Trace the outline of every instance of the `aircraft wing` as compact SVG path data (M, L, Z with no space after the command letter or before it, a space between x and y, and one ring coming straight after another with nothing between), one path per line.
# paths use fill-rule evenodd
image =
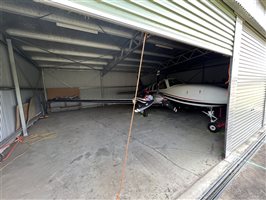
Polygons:
M132 104L132 99L51 99L53 100L48 100L48 103L57 102L67 102L82 103L80 102L89 103L98 103L115 104Z

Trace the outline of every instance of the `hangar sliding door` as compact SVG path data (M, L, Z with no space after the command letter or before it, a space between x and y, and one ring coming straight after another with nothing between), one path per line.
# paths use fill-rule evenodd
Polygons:
M215 0L210 1L204 0L199 1L191 0L186 1L182 0L175 0L171 1L165 0L157 0L153 1L145 0L130 1L126 0L93 0L87 1L65 0L49 0L40 2L42 3L69 10L123 25L131 28L185 43L224 54L228 55L232 55L235 24L235 16L231 10L221 1Z
M265 100L265 105L264 110L264 114L263 127L266 128L266 97Z
M246 141L263 127L266 84L266 46L265 39L262 38L254 31L248 28L247 25L243 25L242 30L240 30L239 38L235 38L237 43L239 40L239 46L234 54L235 58L233 58L231 88L228 112L228 121L226 140L226 155L228 155L235 149Z
M2 131L3 127L3 119L2 104L2 91L0 91L0 143L2 141L3 135L3 129Z

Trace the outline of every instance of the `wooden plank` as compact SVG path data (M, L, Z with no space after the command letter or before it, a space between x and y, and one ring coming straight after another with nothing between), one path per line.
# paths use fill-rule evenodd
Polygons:
M56 98L73 97L75 96L80 97L80 92L79 88L47 88L47 98L48 100Z
M37 115L39 113L35 113L37 112L36 109L36 97L32 97L30 100L28 111L28 116L27 123Z
M19 110L18 106L16 106L16 130L20 129L21 127L21 123L20 119ZM29 107L29 103L25 103L24 105L23 103L23 109L26 122L28 119L28 113Z

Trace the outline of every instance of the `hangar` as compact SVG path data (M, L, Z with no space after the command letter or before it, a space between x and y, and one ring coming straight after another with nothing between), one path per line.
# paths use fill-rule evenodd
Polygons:
M203 84L216 85L227 89L228 95L224 129L217 133L210 133L206 127L208 119L199 109L182 108L176 113L161 107L149 108L149 116L145 118L139 115L135 115L129 147L125 178L121 192L121 198L175 198L185 195L191 194L190 189L207 179L216 170L220 170L220 174L205 184L205 188L199 190L200 195L214 195L213 190L221 184L232 170L257 148L264 137L266 54L265 24L255 17L250 17L247 10L237 1L87 1L71 1L50 0L46 1L1 1L1 36L0 107L1 125L0 134L2 162L1 164L3 197L22 198L92 198L107 199L114 198L120 188L120 177L130 121L132 102L137 83L139 66L142 67L140 79L143 86L148 86L156 81L156 74L159 69L162 78L173 78L188 84ZM52 100L59 98L89 100L85 102L57 102ZM265 13L265 4L257 4L258 11ZM9 154L21 140L20 134L26 137L13 153ZM144 35L148 35L144 45ZM92 100L103 100L98 102Z

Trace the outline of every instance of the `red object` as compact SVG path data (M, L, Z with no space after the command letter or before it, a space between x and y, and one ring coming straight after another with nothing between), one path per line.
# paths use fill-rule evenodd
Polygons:
M11 146L14 142L14 144L8 153L3 159L2 161L5 161L6 160L11 156L15 149L18 144L19 143L23 143L23 136L18 136L12 144L7 144L2 146L1 148L8 146Z
M218 128L222 128L225 127L225 122L217 122L217 126Z
M149 90L147 89L145 89L144 92L146 95L149 94Z
M223 117L222 116L222 108L220 106L219 113L219 118Z

